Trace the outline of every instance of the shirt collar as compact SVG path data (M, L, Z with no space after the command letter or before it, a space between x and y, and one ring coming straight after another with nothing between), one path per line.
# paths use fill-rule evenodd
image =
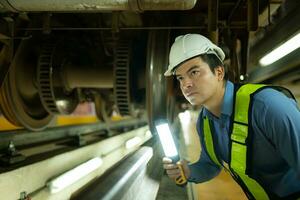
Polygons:
M228 116L229 117L231 116L233 109L234 87L233 83L230 81L226 81L225 86L225 92L222 106L221 111L221 116L224 115ZM210 118L214 117L212 113L210 113L207 109L203 107L203 117L206 116L208 116Z

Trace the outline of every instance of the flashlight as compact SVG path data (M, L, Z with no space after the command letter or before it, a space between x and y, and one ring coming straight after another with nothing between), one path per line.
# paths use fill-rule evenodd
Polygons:
M162 145L165 156L171 158L173 163L176 163L180 171L180 176L175 179L176 184L180 186L184 186L187 182L187 180L184 174L183 168L180 162L179 164L178 162L180 159L170 130L168 123L166 120L160 120L155 123L155 126L160 139L160 141Z

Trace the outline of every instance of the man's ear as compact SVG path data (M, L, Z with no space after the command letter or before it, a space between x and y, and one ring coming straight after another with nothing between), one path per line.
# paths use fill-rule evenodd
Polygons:
M220 79L220 81L224 79L225 71L224 67L223 66L219 66L214 69L215 70L215 74L217 77L219 81Z

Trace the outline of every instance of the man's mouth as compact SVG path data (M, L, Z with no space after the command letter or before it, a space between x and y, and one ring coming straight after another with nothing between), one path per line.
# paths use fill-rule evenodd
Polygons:
M185 94L187 95L185 96L190 97L196 94L196 92L190 92Z

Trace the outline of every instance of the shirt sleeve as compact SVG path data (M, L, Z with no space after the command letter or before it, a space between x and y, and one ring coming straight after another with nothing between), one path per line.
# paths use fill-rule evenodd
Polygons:
M204 182L210 180L215 177L219 174L221 170L220 167L213 163L205 151L202 151L200 157L199 161L198 161L195 163L189 165L189 166L191 173L191 174L188 180L191 182L199 183Z
M294 100L287 97L281 93L277 91L269 89L266 89L265 94L261 95L260 99L264 107L265 112L263 113L266 116L261 117L261 124L262 128L266 134L280 154L286 161L297 173L300 179L300 112L299 108ZM260 117L263 115L260 112Z
M200 139L201 146L202 150L201 152L200 159L195 163L189 164L189 169L190 167L191 174L188 180L188 181L198 183L204 182L210 180L215 177L220 173L221 169L219 166L212 162L212 161L209 157L204 146L203 138L203 134L201 134L200 126L201 127L202 127L202 123L200 119L202 119L202 113L200 113L197 124L197 129Z

